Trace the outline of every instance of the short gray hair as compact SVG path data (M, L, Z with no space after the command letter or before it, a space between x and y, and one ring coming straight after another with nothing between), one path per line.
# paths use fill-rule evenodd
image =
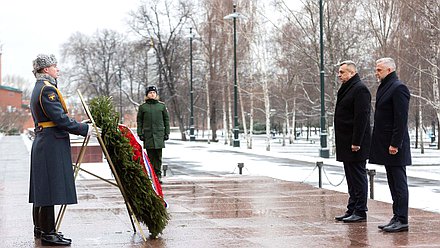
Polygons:
M348 60L346 60L341 62L340 61L339 66L346 65L355 72L356 72L357 68L356 70L356 63L354 61Z
M387 67L392 69L393 70L397 69L396 68L396 65L394 59L393 59L389 57L383 57L385 58L381 58L377 60L376 59L376 64L382 63Z

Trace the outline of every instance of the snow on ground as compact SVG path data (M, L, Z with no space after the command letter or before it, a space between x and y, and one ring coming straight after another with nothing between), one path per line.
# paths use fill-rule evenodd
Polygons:
M266 151L265 147L254 143L254 149L249 149L245 148L246 144L243 141L240 148L234 148L221 142L208 144L203 142L180 142L179 140L178 145L168 145L164 152L165 161L171 157L181 157L183 161L195 157L200 167L192 168L203 171L215 171L238 174L237 163L244 163L243 175L251 175L268 176L274 178L288 181L303 182L318 187L319 183L318 169L312 165L309 167L303 165L301 166L289 165L285 163L274 162L273 157L280 158L286 158L301 161L311 162L314 164L318 161L322 161L324 165L322 180L323 188L347 193L347 187L344 175L342 163L338 162L333 158L325 159L318 157L319 144L302 151L308 155L294 152L294 146L304 148L308 144L294 144L282 148L280 144L277 147L276 143L271 145L271 151ZM426 179L429 183L429 185L410 187L410 200L409 205L412 207L440 213L440 166L431 166L408 166L407 171L410 185L412 177ZM374 199L377 200L391 203L391 197L388 186L385 181L383 182L375 181L374 188ZM414 160L419 164L423 164L428 161L431 165L433 159L440 163L440 150L430 154L428 159L418 156ZM375 169L376 171L385 173L384 167L379 165L367 164L367 169ZM246 155L247 154L268 155L267 159L258 160ZM331 165L340 167L339 171L331 171L324 166ZM237 150L246 153L242 155L233 154ZM219 149L225 151L221 153L214 152ZM314 149L316 152L309 152ZM310 154L316 154L311 157ZM291 150L293 152L285 152ZM435 154L435 158L431 157Z
M163 152L164 164L169 164L171 170L167 173L167 177L174 177L172 171L172 164L181 161L191 162L194 170L218 172L238 174L237 163L244 163L243 174L247 175L266 176L282 180L306 183L318 187L318 170L315 164L319 161L324 162L322 184L325 189L347 192L347 187L344 175L342 163L338 162L333 158L324 159L319 157L319 145L315 142L302 140L282 146L279 138L271 140L271 151L266 151L264 137L256 137L253 141L253 149L247 149L245 141L241 139L241 146L236 148L224 144L223 140L209 144L201 141L193 142L178 141L176 135L172 135ZM436 212L440 212L440 150L425 149L425 154L420 154L420 150L412 150L414 166L407 166L407 173L410 185L415 179L418 183L410 187L410 207ZM376 180L374 184L374 199L391 203L391 198L386 181ZM104 178L112 178L109 166L105 163L89 163L80 166ZM385 167L368 163L366 168L385 173ZM300 161L311 162L311 165L297 165L287 159ZM82 172L77 179L86 179L94 177ZM24 134L23 138L30 152L31 142ZM337 167L330 167L326 168L326 165L332 165ZM266 157L254 156L249 155L263 155ZM179 176L186 179L190 176Z

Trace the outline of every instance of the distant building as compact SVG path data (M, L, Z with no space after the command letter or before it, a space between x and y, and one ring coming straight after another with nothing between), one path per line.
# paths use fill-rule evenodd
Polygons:
M20 110L22 107L22 91L18 89L8 86L0 85L0 112L14 112Z
M17 134L23 132L28 128L34 126L32 119L31 113L29 107L29 102L22 102L23 95L23 91L19 89L4 85L4 83L2 80L2 45L0 42L0 133L13 134Z

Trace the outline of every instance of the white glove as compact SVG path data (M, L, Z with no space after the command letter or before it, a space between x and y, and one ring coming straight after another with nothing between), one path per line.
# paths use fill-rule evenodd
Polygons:
M92 134L93 129L94 129L92 124L88 124L88 128L87 137L91 136Z
M94 124L88 124L88 129L87 136L96 137L101 134L101 129L98 127L95 128L93 125Z
M94 128L93 127L92 136L92 137L96 137L101 135L101 129L98 127Z

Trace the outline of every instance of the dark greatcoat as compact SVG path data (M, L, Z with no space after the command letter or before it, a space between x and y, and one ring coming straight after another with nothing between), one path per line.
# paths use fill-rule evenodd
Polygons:
M37 80L31 98L30 107L36 128L38 123L51 121L55 123L55 127L44 128L40 131L36 130L36 135L32 146L31 155L31 162L29 202L34 204L35 207L70 204L77 204L77 199L71 157L71 150L69 133L86 136L88 131L88 125L83 123L79 123L74 120L69 118L65 109L62 104L58 93L55 88L56 84L55 80L50 81L51 86L45 85L44 80Z
M371 138L370 122L371 100L371 95L368 89L361 80L358 74L356 74L350 79L341 85L340 89L338 91L334 119L335 136L336 144L336 160L343 162L355 162L364 161L368 158ZM350 145L356 145L361 147L359 151L353 152Z
M164 103L154 99L147 99L146 102L139 106L137 117L137 132L139 136L143 134L144 140L144 149L160 149L165 148L164 135L169 135L170 131L169 120L169 115L166 107Z
M398 78L396 73L392 72L383 79L377 90L376 99L373 131L369 162L371 163L392 166L405 166L411 164L411 160L410 143L407 124L408 120L408 113L410 97L410 93L407 87ZM389 155L389 146L398 147L398 153L394 155Z

